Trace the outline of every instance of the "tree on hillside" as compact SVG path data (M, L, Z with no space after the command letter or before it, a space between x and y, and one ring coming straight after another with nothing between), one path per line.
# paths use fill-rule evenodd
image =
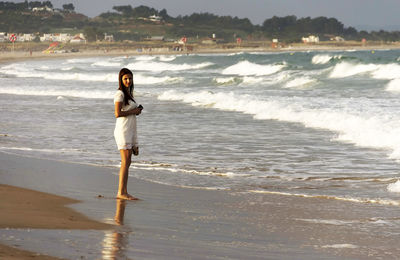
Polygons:
M71 3L69 4L65 4L62 6L64 11L73 12L74 12L75 8L73 4Z
M4 2L0 2L0 10L15 11L22 11L28 9L28 4L26 1L21 3Z
M124 16L130 16L132 14L133 10L131 5L126 5L124 6L113 6L113 9L120 13Z
M103 39L104 35L102 31L101 31L96 27L90 26L88 26L84 28L84 34L85 34L88 41L91 42Z

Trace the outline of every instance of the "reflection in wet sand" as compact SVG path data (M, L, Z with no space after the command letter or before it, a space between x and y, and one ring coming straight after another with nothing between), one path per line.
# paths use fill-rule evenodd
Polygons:
M102 253L103 259L129 259L125 254L126 249L128 244L128 237L129 231L126 231L126 229L122 228L124 220L125 209L126 205L126 201L117 199L116 202L116 211L114 219L116 224L121 227L115 229L110 231L106 231L103 242L103 248Z

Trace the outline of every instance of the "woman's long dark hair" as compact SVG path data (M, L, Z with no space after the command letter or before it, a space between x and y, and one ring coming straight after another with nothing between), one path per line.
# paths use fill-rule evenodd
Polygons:
M128 88L124 86L122 79L123 76L127 74L131 75L133 78L133 74L129 69L125 68L122 68L119 73L119 87L118 89L122 91L124 94L124 105L126 105L130 102L128 101L131 100L135 102L133 98L133 93L134 85L133 80L132 78L131 86L129 86L129 94L127 89Z

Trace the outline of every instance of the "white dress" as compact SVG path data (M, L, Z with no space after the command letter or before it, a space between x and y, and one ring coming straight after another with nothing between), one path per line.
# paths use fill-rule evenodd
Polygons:
M120 117L116 118L116 123L114 132L114 136L119 150L123 149L126 150L132 149L133 145L138 147L137 134L136 115L128 115L130 116ZM114 96L114 106L116 102L123 102L124 98L124 93L119 89ZM127 111L137 107L137 105L134 101L130 100L128 105L123 105L121 109L123 111Z

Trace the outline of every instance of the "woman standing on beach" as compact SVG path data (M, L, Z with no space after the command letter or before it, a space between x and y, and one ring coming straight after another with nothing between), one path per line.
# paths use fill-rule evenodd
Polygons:
M122 68L119 73L119 87L114 96L114 100L116 123L114 135L121 157L121 165L119 175L119 186L117 196L118 199L132 200L136 200L138 199L127 193L127 185L132 154L137 155L139 154L139 149L137 139L136 115L140 115L143 108L140 104L139 107L133 97L133 91L134 87L133 80L133 74L128 68Z

